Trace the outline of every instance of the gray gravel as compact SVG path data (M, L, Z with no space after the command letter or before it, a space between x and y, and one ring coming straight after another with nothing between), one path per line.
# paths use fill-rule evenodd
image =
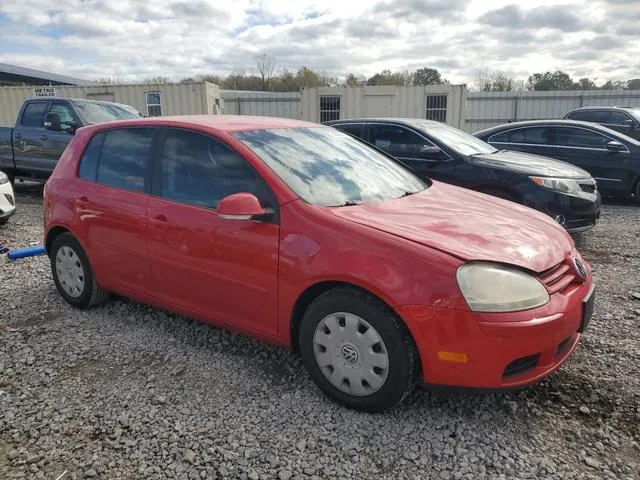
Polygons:
M479 479L551 478L564 479L640 479L640 241L640 207L629 205L605 205L601 225L577 238L578 246L597 272L598 294L596 314L578 350L557 373L536 386L514 393L481 395L418 390L404 403L387 414L370 415L351 411L330 402L309 380L297 355L246 338L121 299L86 313L68 307L55 291L45 256L0 265L0 478L58 479L100 478L199 479L221 478L262 479L336 478ZM0 230L0 242L19 248L40 241L42 229L41 190L35 185L17 184L18 214Z

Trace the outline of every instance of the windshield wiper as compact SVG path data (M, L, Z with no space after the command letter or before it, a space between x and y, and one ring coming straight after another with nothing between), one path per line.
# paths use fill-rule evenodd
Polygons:
M352 206L361 205L361 202L349 201L347 201L342 204L335 205L332 207L343 207Z
M403 198L411 195L416 193L418 192L410 191L405 191L404 193L397 197L395 198Z

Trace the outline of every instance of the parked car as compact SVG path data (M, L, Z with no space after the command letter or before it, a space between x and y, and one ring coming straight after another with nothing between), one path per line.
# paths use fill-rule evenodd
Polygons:
M634 197L640 200L640 142L618 132L593 123L569 120L538 120L504 124L474 133L476 137L485 141L496 147L553 157L573 164L586 170L593 176L602 195L624 197Z
M331 121L325 123L353 135L385 151L425 180L431 178L503 198L542 211L555 219L569 231L574 233L587 230L595 226L599 218L601 205L600 195L596 188L596 183L589 173L570 164L542 157L497 149L460 130L440 122L417 119L396 119L367 118Z
M139 114L133 107L117 103L79 99L57 98L38 98L25 100L18 114L14 128L0 128L0 166L10 178L11 182L17 177L41 181L46 180L53 170L59 158L77 129L83 126L117 120L139 118Z
M0 225L7 223L9 219L15 212L15 197L11 183L8 176L2 171L0 171Z
M99 304L112 292L299 351L312 378L327 395L350 407L366 411L381 411L401 402L418 381L434 384L494 388L516 387L534 383L557 369L575 348L593 311L594 283L590 267L580 256L570 235L547 215L504 200L435 181L423 181L375 149L333 128L290 119L246 116L184 116L113 122L79 129L44 187L45 246L59 295L76 308Z
M590 122L599 124L619 132L636 139L640 141L640 107L603 107L589 106L574 109L570 111L565 115L564 119Z

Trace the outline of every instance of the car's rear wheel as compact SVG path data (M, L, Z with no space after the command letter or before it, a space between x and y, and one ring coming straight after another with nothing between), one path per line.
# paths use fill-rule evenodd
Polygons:
M87 308L103 302L108 298L108 293L97 284L90 263L84 250L75 237L69 233L62 233L55 238L49 254L54 282L59 292L66 301L73 306L80 308Z
M391 408L400 402L410 393L416 382L419 372L419 358L412 337L397 315L381 301L372 295L356 289L339 287L326 292L313 301L304 314L299 335L300 348L305 365L315 383L331 398L353 409L370 412L382 411Z

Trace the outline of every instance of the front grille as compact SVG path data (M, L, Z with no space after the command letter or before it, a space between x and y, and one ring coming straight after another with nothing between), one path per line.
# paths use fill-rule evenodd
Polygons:
M592 193L594 193L596 190L596 184L590 184L579 183L580 187L583 192Z
M539 352L538 354L528 356L517 359L508 364L503 373L503 377L514 376L525 372L528 370L535 368L541 356Z
M571 267L567 263L563 262L541 273L538 278L546 287L550 295L557 292L561 291L576 279Z
M572 339L572 337L568 337L559 344L556 351L556 356L560 356L566 351L569 346Z

